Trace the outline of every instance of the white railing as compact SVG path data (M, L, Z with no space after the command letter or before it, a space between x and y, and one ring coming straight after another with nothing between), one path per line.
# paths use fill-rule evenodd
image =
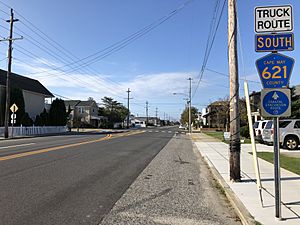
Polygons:
M18 127L13 127L13 131L11 126L8 130L9 132L9 136L11 136L13 132L13 136L15 137L16 136L29 136L46 134L57 133L63 133L68 131L68 130L67 126L33 126L29 127L21 126L16 126ZM3 136L4 134L4 127L0 127L0 136Z

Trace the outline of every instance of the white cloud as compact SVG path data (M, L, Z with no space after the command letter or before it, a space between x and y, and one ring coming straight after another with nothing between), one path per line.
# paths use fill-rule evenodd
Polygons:
M88 97L92 97L99 101L104 96L110 96L119 100L119 101L123 101L126 96L126 91L129 87L132 91L131 95L136 99L144 100L170 98L174 92L187 93L188 85L187 75L192 73L180 72L161 73L137 75L130 80L123 82L115 82L107 79L107 75L103 74L96 76L77 72L65 73L60 73L44 67L40 62L47 65L51 65L57 67L62 66L51 62L50 62L45 59L37 59L31 64L26 64L18 63L17 67L24 72L20 74L26 74L30 77L38 80L51 91L52 90L63 96L73 99L87 99ZM201 83L202 88L209 85L206 83ZM41 71L45 71L42 73L37 73Z

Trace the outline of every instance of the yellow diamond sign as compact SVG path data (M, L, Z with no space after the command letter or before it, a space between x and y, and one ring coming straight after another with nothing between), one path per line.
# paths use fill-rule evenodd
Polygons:
M10 109L14 114L18 109L18 108L16 104L14 103L10 108Z

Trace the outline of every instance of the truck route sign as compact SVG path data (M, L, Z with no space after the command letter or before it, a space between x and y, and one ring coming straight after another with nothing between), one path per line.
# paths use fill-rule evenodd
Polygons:
M290 5L285 5L281 6L270 6L256 7L255 10L255 31L256 33L277 32L284 32L293 31L293 23L292 6Z

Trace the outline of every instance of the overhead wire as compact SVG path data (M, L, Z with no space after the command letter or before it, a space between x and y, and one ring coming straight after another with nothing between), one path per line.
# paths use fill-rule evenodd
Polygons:
M86 62L84 64L80 64L76 69L72 68L66 71L59 71L59 74L52 74L55 75L62 75L62 72L65 73L78 70L78 69L82 69L83 66L87 66L90 64L95 62L95 60L99 61L100 60L127 46L129 44L135 40L143 36L148 33L152 30L172 17L180 10L184 8L187 4L188 4L193 0L188 0L182 5L178 8L170 13L168 15L161 18L137 32L132 35L128 37L110 46L109 47L89 56L84 58L85 59L89 58L92 56L96 55L97 57L92 59L92 61ZM102 52L114 46L116 44L115 48L110 49L110 51L106 51L103 56L103 54L99 56L99 52ZM19 13L16 13L20 16L26 21L32 25L34 25ZM73 64L80 62L78 61L74 61L61 67L63 67L70 66L68 65L75 63ZM28 26L25 26L28 28L40 37L42 36L40 35ZM47 35L35 26L34 27L39 31L43 33L43 35ZM53 38L49 40L53 41ZM49 39L48 35L46 37ZM57 67L56 71L59 67ZM49 71L45 71L43 72L47 72ZM58 44L57 42L54 43ZM82 61L83 59L79 60Z
M195 89L192 96L195 96L199 87L200 83L202 80L204 74L205 68L207 64L211 50L213 46L215 39L220 23L224 11L226 0L224 0L223 3L221 10L221 13L220 11L218 21L216 25L216 26L212 35L211 41L210 42L208 38L207 45L207 46L209 45L207 53L204 58L203 61L201 69L198 76L198 81ZM217 14L217 11L216 12Z

